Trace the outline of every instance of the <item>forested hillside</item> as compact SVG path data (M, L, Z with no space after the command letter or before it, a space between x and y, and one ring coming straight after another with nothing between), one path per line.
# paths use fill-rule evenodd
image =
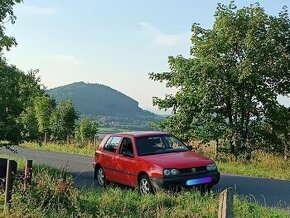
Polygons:
M122 93L107 86L99 84L93 84L81 82L77 82L75 83L63 86L48 90L47 93L58 101L67 99L71 99L80 113L89 115L118 116L145 117L156 116L152 113L147 111L142 110L138 105L137 101L127 96Z

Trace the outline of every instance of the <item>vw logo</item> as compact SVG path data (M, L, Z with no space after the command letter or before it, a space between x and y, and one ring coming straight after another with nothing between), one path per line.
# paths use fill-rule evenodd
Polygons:
M192 173L196 173L196 168L192 168L191 171Z

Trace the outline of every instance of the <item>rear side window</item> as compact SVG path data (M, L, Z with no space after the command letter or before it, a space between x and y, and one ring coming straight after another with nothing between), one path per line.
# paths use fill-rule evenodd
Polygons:
M116 136L114 137L110 137L106 144L104 146L104 150L111 152L116 152L119 142L120 144L121 138L122 137Z

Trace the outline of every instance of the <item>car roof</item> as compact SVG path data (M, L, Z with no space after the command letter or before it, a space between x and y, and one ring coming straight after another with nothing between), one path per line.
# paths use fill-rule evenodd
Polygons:
M148 136L161 135L166 135L170 134L166 132L154 131L133 131L129 132L124 132L112 134L113 135L130 135L136 137Z

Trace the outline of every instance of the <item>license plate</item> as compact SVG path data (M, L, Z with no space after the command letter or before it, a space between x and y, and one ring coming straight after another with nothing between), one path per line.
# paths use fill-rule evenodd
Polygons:
M194 179L188 180L186 181L186 185L189 186L201 184L208 183L212 182L212 178L210 177L205 177L203 178Z

